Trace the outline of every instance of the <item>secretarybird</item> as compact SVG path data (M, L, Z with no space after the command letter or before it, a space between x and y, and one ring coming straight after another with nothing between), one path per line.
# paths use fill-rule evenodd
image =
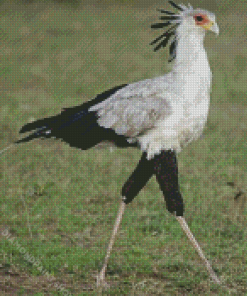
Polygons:
M196 139L201 135L207 119L210 97L211 72L203 43L206 30L210 30L218 34L219 30L215 20L215 15L207 10L195 9L191 6L178 5L171 1L167 1L179 11L175 13L160 9L162 22L150 26L155 29L168 27L168 30L152 42L155 51L170 44L170 60L174 60L174 66L172 71L162 76L133 83L115 87L98 95L92 100L81 105L62 110L60 114L28 123L21 128L20 133L33 131L29 135L19 140L15 144L26 142L36 138L60 138L71 146L86 150L104 141L112 142L119 147L139 147L142 152L142 156L136 168L122 188L122 197L119 211L107 251L104 264L97 280L98 285L104 284L107 265L113 245L126 205L130 203L154 174L164 195L168 211L174 215L204 262L209 273L214 282L220 283L209 262L205 257L199 245L192 234L183 216L184 212L183 200L179 189L178 178L178 172L176 156L187 144Z

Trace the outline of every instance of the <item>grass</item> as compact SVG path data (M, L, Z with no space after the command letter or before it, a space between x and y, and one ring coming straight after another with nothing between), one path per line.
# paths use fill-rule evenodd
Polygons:
M221 32L217 39L209 34L205 42L213 74L212 100L208 122L203 137L186 148L179 156L180 184L186 205L185 217L218 275L230 290L214 285L210 280L196 253L191 247L174 218L166 211L163 198L154 179L149 182L139 195L127 208L109 266L107 277L110 287L103 295L247 295L247 242L246 221L247 140L246 136L247 116L247 50L243 43L247 25L244 15L246 4L234 4L230 1L217 1L217 6L210 7L202 3L196 5L215 11ZM55 140L38 140L16 147L0 156L0 259L0 295L66 295L64 289L74 295L98 295L95 285L95 277L102 266L106 248L117 211L121 188L140 158L140 151L134 149L122 150L90 150L85 153ZM0 16L0 61L0 129L1 149L18 139L18 131L23 124L34 119L48 116L60 111L62 107L80 104L109 87L160 75L171 69L172 65L167 65L167 52L153 53L148 43L157 35L148 28L157 18L155 7L165 7L159 1L149 4L107 0L100 5L89 2L83 6L78 0L69 4L56 2L34 1L30 4L13 1L2 1Z

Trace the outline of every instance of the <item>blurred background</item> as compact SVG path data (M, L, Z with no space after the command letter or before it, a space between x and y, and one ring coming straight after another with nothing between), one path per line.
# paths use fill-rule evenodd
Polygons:
M167 1L129 0L103 0L17 1L0 1L0 150L19 138L18 131L24 123L60 112L61 108L80 104L111 87L161 75L172 69L172 63L168 63L168 53L166 48L155 53L149 43L159 35L160 31L151 30L150 25L158 20L159 14L156 7L174 11ZM0 231L8 230L24 249L38 260L42 268L54 276L53 280L47 282L45 275L33 264L27 261L14 243L0 234L0 287L1 295L62 295L57 283L75 295L95 295L95 276L102 265L107 244L117 211L121 188L135 167L140 157L140 151L133 149L99 150L81 151L55 140L38 140L16 147L0 156ZM246 44L247 28L247 2L243 0L223 0L199 1L191 0L190 4L195 8L202 8L215 12L220 31L219 37L209 33L206 37L205 45L213 75L212 95L209 118L203 137L186 148L179 156L180 181L186 208L185 217L220 277L235 295L247 295L247 231L246 227L247 153L247 48ZM128 208L109 266L108 280L111 285L106 295L205 295L228 293L222 288L213 285L196 254L190 246L172 216L166 211L163 198L153 178Z

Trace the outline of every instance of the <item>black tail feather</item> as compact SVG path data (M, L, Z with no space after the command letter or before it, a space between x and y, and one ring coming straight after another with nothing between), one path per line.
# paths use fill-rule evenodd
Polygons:
M83 112L87 112L89 108L103 101L118 90L127 85L125 84L118 86L108 90L96 96L94 99L84 103L83 105L72 107L64 108L61 113L61 114L48 118L41 119L24 125L20 130L21 131L18 132L23 133L37 129L45 128L48 130L52 128L54 124L57 125L63 123L66 117L67 121L70 116L72 116L73 120L75 116L78 116L78 120L83 114ZM61 116L65 113L63 112L67 112L65 116Z
M98 119L97 112L90 112L88 111L90 107L103 101L125 85L121 85L96 96L93 100L87 102L79 106L71 107L62 110L60 114L47 118L41 119L23 126L19 132L22 133L33 131L30 135L19 140L15 143L23 143L38 138L58 138L70 144L70 146L76 147L84 150L94 146L100 142L105 140L114 142L118 146L122 147L135 146L135 144L130 145L125 137L117 135L113 130L104 128L98 125L97 120Z

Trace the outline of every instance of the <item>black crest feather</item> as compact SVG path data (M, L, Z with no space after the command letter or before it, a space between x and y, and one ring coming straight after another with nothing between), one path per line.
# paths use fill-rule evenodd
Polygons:
M160 20L178 20L181 18L178 16L162 16L161 15Z
M182 11L184 11L184 9L180 6L173 2L174 1L169 0L168 2L174 7L179 10Z
M170 57L168 61L170 62L174 60L176 57L176 52L177 40L175 37L170 46L169 52L170 56Z
M167 45L169 40L171 37L171 36L175 35L175 31L177 26L179 25L177 24L176 24L170 28L170 29L165 32L160 36L150 43L150 45L155 45L153 44L160 42L158 41L162 41L154 48L154 51L156 51L163 47L167 47L165 46Z
M168 11L163 9L156 9L160 12L167 15L164 15L160 16L160 20L164 20L165 22L156 23L151 25L151 28L156 29L164 28L170 26L168 25L173 25L165 32L150 43L150 45L155 45L154 51L156 51L160 49L161 48L166 47L171 37L175 36L172 40L170 44L169 53L170 53L169 62L170 62L175 59L176 55L177 40L176 37L176 30L179 25L181 17L173 12ZM174 7L180 11L184 11L184 9L180 6L174 3L173 1L169 0L168 2Z
M156 29L163 28L168 26L172 23L169 22L165 22L167 23L159 23L153 24L152 23L151 28Z
M170 15L175 15L175 13L161 9L158 9L156 10L162 13L164 13Z

